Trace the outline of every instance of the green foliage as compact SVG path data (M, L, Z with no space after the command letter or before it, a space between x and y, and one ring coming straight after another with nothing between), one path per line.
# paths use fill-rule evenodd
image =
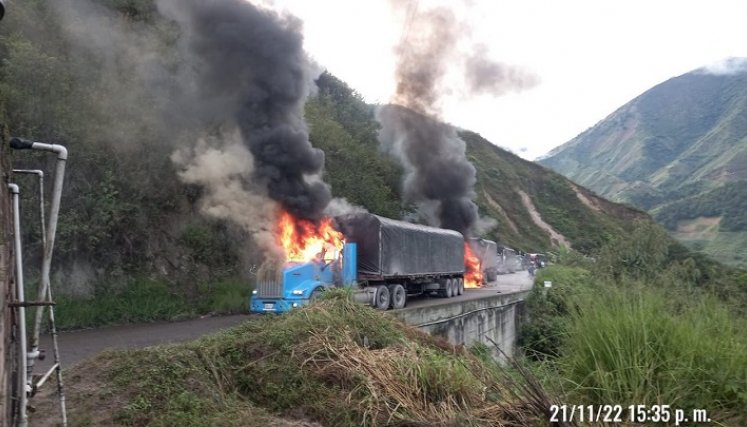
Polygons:
M180 240L185 247L189 249L190 255L193 262L213 268L219 268L229 265L235 264L237 256L234 252L229 240L223 236L225 227L220 224L215 224L211 227L200 223L189 225L183 229Z
M672 307L670 294L646 288L609 289L605 293L581 296L569 319L567 335L563 347L563 356L558 362L560 374L571 384L570 396L580 402L591 404L613 402L624 405L638 404L651 405L664 402L681 409L707 408L713 419L727 420L736 417L745 422L743 409L747 403L747 342L743 327L720 303L709 298L681 307Z
M92 296L85 298L61 296L57 297L56 320L58 329L75 329L127 323L150 322L160 320L176 320L208 313L238 313L246 311L252 287L249 283L235 279L225 279L219 282L200 285L195 296L183 290L175 291L173 286L160 282L149 280L132 280L128 283L115 287L100 287L98 292Z
M306 118L311 128L310 138L313 144L325 151L326 180L330 183L336 196L345 198L349 203L364 207L371 212L388 217L400 217L399 183L402 171L393 160L378 154L375 136L363 133L365 140L356 139L350 132L363 132L354 127L349 129L333 119L335 115L340 113L345 104L339 105L331 104L331 97L321 89L318 97L310 100L306 106ZM366 120L373 124L373 115ZM365 167L357 167L353 165L365 165Z
M719 227L720 231L747 231L747 189L747 181L740 181L726 184L713 190L688 198L670 203L657 210L654 216L656 220L671 230L676 230L679 221L703 217L713 217L718 216L722 217Z
M570 310L571 296L589 289L593 285L593 280L589 271L581 268L558 265L552 265L538 271L535 281L535 285L526 301L526 306L528 317L519 330L518 343L529 357L535 360L544 360L550 358L557 358L560 354L560 349L565 337L565 318ZM544 281L552 281L551 289L544 288Z
M253 287L246 281L228 278L214 284L212 283L202 286L199 293L200 297L197 306L200 313L241 313L246 312Z
M669 252L670 238L661 227L649 222L639 222L631 235L626 238L620 237L603 248L600 252L597 269L611 279L618 281L621 277L630 277L634 279L650 279L656 276L663 267L668 258Z
M194 312L184 298L171 292L168 286L164 283L145 280L131 282L124 290L108 290L92 297L83 299L66 297L57 297L56 316L56 322L58 329L71 329L112 324L135 322L146 322L158 320L172 320L191 316Z
M747 395L747 331L743 315L747 301L747 280L742 272L731 272L707 260L690 254L679 245L672 243L662 229L646 222L639 222L628 239L615 239L602 248L596 262L561 250L557 260L571 265L553 265L538 272L535 287L527 300L528 319L520 330L519 343L531 359L543 361L538 367L544 379L560 378L566 399L587 404L611 402L624 405L665 403L683 409L708 408L712 418L730 425L742 425L745 421L743 409ZM538 285L548 279L554 283L550 289Z

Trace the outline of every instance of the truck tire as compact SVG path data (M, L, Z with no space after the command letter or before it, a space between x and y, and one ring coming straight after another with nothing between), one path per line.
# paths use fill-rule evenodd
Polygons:
M406 303L407 294L405 288L400 284L392 284L394 285L389 285L389 289L391 304L390 308L395 309L400 309L405 307Z
M390 293L388 288L384 285L379 285L377 289L375 297L375 308L382 310L387 310L390 305Z
M447 279L445 285L444 296L447 298L451 298L453 295L453 290L454 288L452 279Z
M464 291L464 283L463 278L459 278L458 281L458 295L463 295Z
M318 287L314 289L310 295L309 300L311 301L315 301L321 298L323 291L324 293L324 288L320 287Z
M452 279L452 295L453 297L457 297L459 294L459 283L457 278L453 278L455 279Z

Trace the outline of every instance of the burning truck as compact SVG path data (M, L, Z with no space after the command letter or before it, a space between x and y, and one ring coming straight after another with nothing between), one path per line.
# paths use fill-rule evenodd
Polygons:
M482 273L483 279L483 284L497 280L498 270L498 251L496 242L494 241L478 238L472 238L468 241L473 254L479 261L479 265L478 270Z
M251 298L250 311L261 313L281 313L306 304L327 289L334 287L354 287L356 300L382 310L404 308L409 297L425 294L435 294L448 298L463 294L465 287L481 287L482 273L471 266L476 261L469 244L459 232L399 221L367 213L354 213L323 219L318 225L306 220L296 219L286 213L281 216L278 224L280 240L288 258L280 269L274 269L270 277L261 277Z

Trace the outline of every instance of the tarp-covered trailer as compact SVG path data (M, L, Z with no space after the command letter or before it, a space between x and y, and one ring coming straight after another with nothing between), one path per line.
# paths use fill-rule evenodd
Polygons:
M370 281L397 279L413 280L446 276L461 276L464 272L464 237L458 232L394 220L367 213L356 213L336 217L338 228L344 235L346 242L358 243L358 269L359 279Z
M498 268L498 252L497 243L493 241L479 238L471 238L469 241L473 254L480 260L480 269L483 274L483 284L497 280Z

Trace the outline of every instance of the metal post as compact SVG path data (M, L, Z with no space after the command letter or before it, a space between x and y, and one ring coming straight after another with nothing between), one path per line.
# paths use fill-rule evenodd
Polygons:
M13 169L13 173L22 174L30 174L38 176L39 189L40 211L40 226L43 252L46 247L45 203L44 198L44 172L41 170Z
M18 304L17 310L18 346L17 350L18 368L17 377L18 419L17 425L20 427L26 427L28 423L27 412L27 395L26 391L27 383L27 358L26 323L24 301L25 303L24 290L22 253L20 227L19 187L15 184L10 183L8 187L12 195L12 202L14 229L14 253L16 264L16 296Z
M58 159L55 172L55 180L53 185L51 206L50 207L49 224L47 229L46 242L42 263L41 280L41 285L39 291L39 295L43 297L47 295L50 285L50 279L51 263L52 257L61 197L64 178L65 166L68 155L67 150L64 146L53 144L49 144L24 140L20 138L12 138L10 142L11 147L15 149L31 149L55 152ZM43 314L44 307L40 305L35 314L35 319L30 353L35 356L34 359L38 356L39 336L39 331Z
M12 138L10 142L11 149L33 149L53 152L57 154L57 158L50 210L49 225L45 231L43 185L43 174L40 175L40 193L43 253L40 288L38 294L43 300L46 296L48 302L52 301L50 278L51 264L63 185L66 162L68 155L67 149L60 145L28 141L20 138ZM66 412L60 361L53 307L50 306L49 318L51 326L51 331L53 340L56 376L58 381L58 390L63 427L67 426ZM29 358L28 369L32 371L34 363L39 354L39 339L41 322L43 315L44 305L40 305L36 312L32 340L31 352L26 352ZM24 376L26 370L24 366Z
M39 389L47 380L53 371L55 372L57 381L57 390L60 401L60 408L63 427L67 426L66 408L63 382L61 372L61 364L58 341L58 337L55 320L54 306L50 305L49 312L50 333L53 341L53 347L54 365L32 388ZM47 243L45 213L44 188L44 172L40 170L28 170L14 169L13 172L20 174L30 174L37 175L39 184L40 224L41 238L43 251L46 252ZM51 286L48 288L46 298L47 302L52 302ZM34 334L39 335L41 331L35 331ZM31 372L29 372L29 378L31 378Z

